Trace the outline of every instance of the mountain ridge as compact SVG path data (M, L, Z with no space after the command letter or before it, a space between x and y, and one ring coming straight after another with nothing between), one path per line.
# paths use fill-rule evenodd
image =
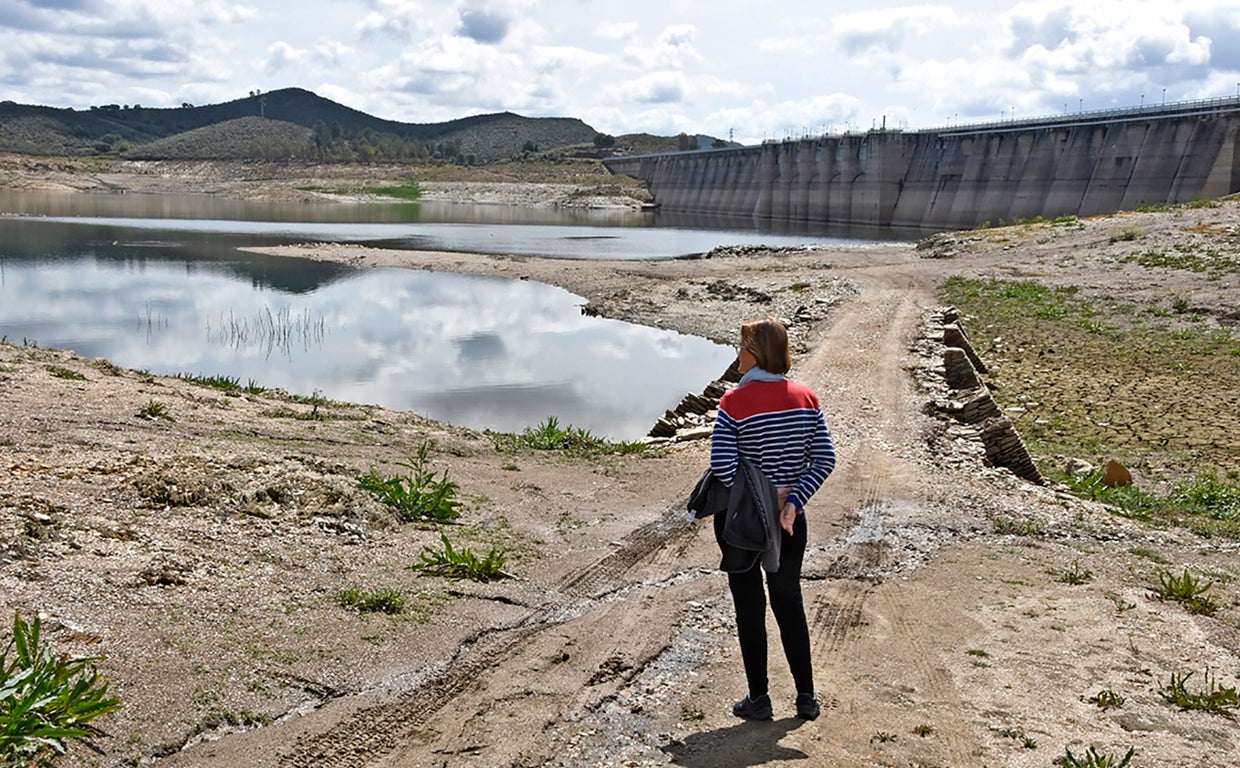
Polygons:
M323 159L338 159L345 153L355 156L348 159L374 159L366 155L383 152L384 159L422 159L439 155L449 159L485 162L592 142L598 131L577 118L554 117L532 118L506 112L474 115L438 123L406 123L377 117L302 89L291 87L265 93L255 92L244 98L205 106L145 107L138 105L100 105L84 110L0 102L0 150L32 154L108 154L147 159L218 159L238 157L237 136L221 142L230 148L223 155L215 150L211 131L200 134L201 141L171 143L179 148L170 154L166 139L248 118L278 121L307 129L308 136L297 137L297 131L281 130L282 140L257 144L252 148L261 159L274 159L271 154L287 150L303 156L309 151ZM239 129L256 125L252 120L232 126Z

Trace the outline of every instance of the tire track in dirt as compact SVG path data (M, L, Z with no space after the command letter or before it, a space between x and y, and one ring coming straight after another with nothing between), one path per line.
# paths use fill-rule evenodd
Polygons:
M816 651L829 653L841 649L856 628L863 626L864 609L872 587L853 578L883 569L885 542L880 525L893 487L892 459L886 452L875 448L873 435L839 435L841 459L834 482L840 485L833 495L844 500L843 516L851 526L843 541L833 541L827 547L844 549L827 570L827 579L851 579L828 585L815 599L809 615ZM817 345L818 353L803 363L803 375L823 392L826 407L832 408L831 395L850 390L842 382L866 381L868 385L860 401L850 397L841 397L838 406L847 412L851 423L861 422L868 413L886 414L902 412L903 372L897 364L914 315L914 306L906 295L865 289L862 299L852 302L851 308L864 310L848 312L831 327L826 341ZM852 510L846 499L858 498ZM851 456L847 444L856 441ZM885 434L885 421L878 428Z
M815 638L814 649L818 652L835 652L843 647L854 629L863 626L863 609L870 590L854 582L845 582L831 590L834 595L820 594L815 600L810 615L811 636Z
M456 696L470 689L486 670L499 663L524 640L547 625L541 624L491 634L479 640L468 651L452 661L442 673L417 689L394 700L364 709L335 727L299 741L293 750L281 755L279 765L283 768L312 768L317 765L335 768L358 768L372 764L378 756L385 755L408 741L437 713Z
M674 506L662 512L659 517L629 533L622 541L622 545L618 549L576 573L568 575L560 584L560 591L568 597L583 598L597 597L602 593L615 588L625 573L636 564L661 549L676 546L687 546L695 529L685 521L685 512ZM689 489L685 489L686 498Z
M860 307L841 318L813 363L815 373L825 379L839 378L841 389L854 382L865 382L864 391L853 390L851 415L866 425L859 435L850 435L854 453L841 461L843 502L856 497L856 503L847 514L855 523L846 536L845 559L855 578L858 570L879 579L890 568L887 535L891 528L901 526L902 510L925 505L918 470L892 448L915 440L908 428L917 404L910 395L908 374L900 364L921 315L915 286L873 286ZM921 698L956 713L963 707L950 673L940 664L936 648L924 638L925 629L909 619L918 614L898 582L851 581L819 596L815 605L813 630L819 651L838 652L846 643L869 653L876 638L856 631L866 626L865 614L872 613L874 622L891 628L892 634L875 652L899 654L914 673ZM942 746L949 765L969 765L975 760L970 742L955 728L942 730Z
M313 768L320 766L335 768L361 768L400 748L408 745L435 715L459 695L472 689L486 672L501 666L535 635L588 612L599 598L623 586L625 574L636 564L662 548L673 547L689 539L693 531L675 505L651 521L629 533L616 550L562 580L560 588L528 614L526 625L488 632L457 654L439 674L416 689L391 700L360 710L332 728L301 738L292 749L279 757L280 768Z
M917 615L916 608L906 600L906 592L898 585L891 585L884 593L881 609L893 632L893 647L898 648L908 663L908 667L916 671L921 683L917 688L919 697L940 710L945 718L957 718L966 710L965 703L961 700L951 674L939 661L940 656L933 645L925 641L925 628L914 624L907 617ZM946 751L949 765L968 765L977 759L974 753L976 745L963 735L968 730L961 727L939 727L939 740Z

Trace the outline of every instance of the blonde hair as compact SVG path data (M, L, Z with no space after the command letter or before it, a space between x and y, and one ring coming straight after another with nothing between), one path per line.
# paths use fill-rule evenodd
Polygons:
M768 372L778 374L786 374L791 366L788 337L786 328L782 321L772 316L765 319L744 323L741 329L741 345L753 355L759 368Z

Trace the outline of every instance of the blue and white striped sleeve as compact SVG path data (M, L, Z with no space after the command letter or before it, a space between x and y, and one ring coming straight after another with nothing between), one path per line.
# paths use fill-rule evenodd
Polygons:
M807 447L806 465L795 488L789 495L788 500L795 504L797 510L801 511L810 498L819 488L835 467L836 457L833 442L822 412L818 410L816 420L816 424Z
M738 433L739 424L721 408L716 418L712 435L711 457L710 464L712 472L725 486L731 487L739 464Z

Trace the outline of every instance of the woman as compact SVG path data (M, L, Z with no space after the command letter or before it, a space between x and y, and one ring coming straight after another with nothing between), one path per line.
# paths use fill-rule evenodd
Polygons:
M785 325L774 317L742 325L739 353L740 385L722 396L712 438L711 471L726 486L733 484L741 456L752 462L779 491L781 536L778 569L765 575L771 604L797 691L795 703L797 717L813 720L821 713L814 689L809 634L800 588L800 573L807 540L804 506L836 465L834 447L815 392L784 377L791 365ZM766 597L763 587L763 570L757 563L743 572L727 574L737 616L737 628L749 693L732 707L734 715L751 720L772 718L767 672Z

